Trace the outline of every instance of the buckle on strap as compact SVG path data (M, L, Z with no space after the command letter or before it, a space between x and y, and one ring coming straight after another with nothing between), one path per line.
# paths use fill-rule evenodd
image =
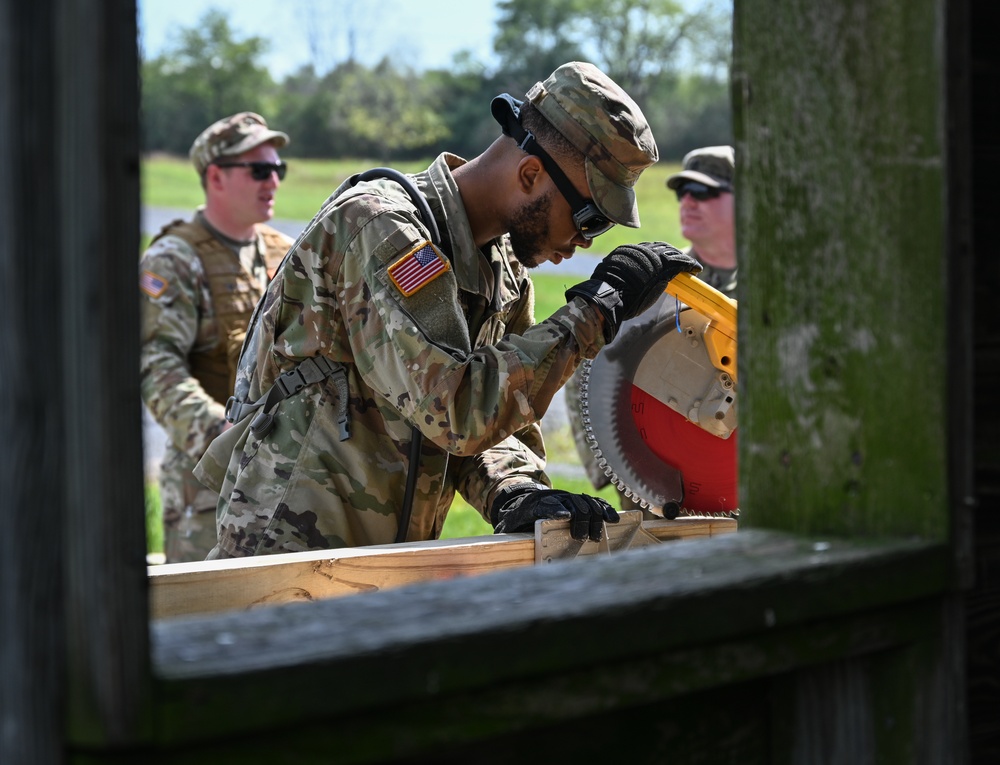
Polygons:
M275 387L279 388L282 394L273 404L298 392L307 385L319 382L332 374L335 368L331 362L323 357L310 357L301 362L293 369L280 375L275 381Z
M279 375L267 393L254 403L240 402L231 397L227 403L227 418L231 413L241 419L256 410L261 409L251 424L251 432L258 438L263 438L273 429L275 409L280 402L299 392L308 385L320 382L330 376L334 376L339 396L338 421L340 441L350 439L350 421L348 409L349 390L343 364L332 362L324 357L310 357L301 362L293 369Z
M235 396L230 396L226 403L225 412L225 419L234 425L255 410L263 403L263 400L255 403L242 402L237 400Z

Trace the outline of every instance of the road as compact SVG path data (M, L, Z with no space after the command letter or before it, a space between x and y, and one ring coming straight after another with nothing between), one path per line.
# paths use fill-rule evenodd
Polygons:
M159 464L163 457L166 439L165 434L143 405L143 428L145 467L147 476L151 479L157 475ZM544 264L537 269L542 272L555 271L564 274L573 274L585 277L591 274L601 256L578 252L573 258L558 265ZM164 208L147 208L142 210L142 232L151 235L174 219L190 217L192 211ZM543 420L543 432L567 428L568 424L564 394L561 392L554 397L550 407ZM295 238L308 222L277 219L273 219L270 225ZM579 472L582 476L582 468L578 465L552 466L554 472Z

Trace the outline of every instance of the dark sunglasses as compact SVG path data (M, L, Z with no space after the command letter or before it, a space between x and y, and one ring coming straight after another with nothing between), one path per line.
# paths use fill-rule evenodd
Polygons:
M264 162L238 162L224 163L218 162L213 164L221 168L242 167L249 167L252 178L256 181L265 181L269 180L272 173L276 173L279 180L283 180L287 172L287 164L283 161L276 164Z
M538 157L571 208L575 227L583 238L589 241L611 229L616 224L597 208L596 204L587 201L580 195L555 161L537 142L533 134L525 129L520 122L520 109L522 102L504 94L494 99L491 105L491 110L505 134L513 138L521 150Z
M722 189L710 187L704 184L692 181L683 184L676 189L676 193L678 201L682 200L685 194L689 194L695 199L699 201L705 201L719 197L723 191Z

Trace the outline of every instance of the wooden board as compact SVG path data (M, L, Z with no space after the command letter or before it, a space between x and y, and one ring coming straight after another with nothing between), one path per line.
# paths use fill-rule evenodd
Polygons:
M149 567L151 618L158 619L252 608L257 606L298 601L310 601L380 590L410 584L486 573L535 564L534 539L527 533L352 548L318 552L284 554L229 560L171 564ZM669 521L655 521L644 524L645 529L662 541L711 536L736 531L734 519L690 517Z

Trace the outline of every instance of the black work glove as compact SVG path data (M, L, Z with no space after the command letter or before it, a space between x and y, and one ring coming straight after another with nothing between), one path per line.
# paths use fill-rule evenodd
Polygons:
M491 510L491 520L496 533L529 532L533 531L536 519L570 519L570 531L574 539L600 542L603 531L603 523L619 523L619 516L609 503L602 499L583 494L575 494L562 490L550 489L540 484L519 484L501 492L494 501Z
M701 264L693 257L664 242L646 242L633 245L622 245L616 248L597 265L590 279L566 290L566 299L581 297L596 305L605 317L604 331L606 343L613 340L623 321L634 318L652 305L671 279L683 272L698 274L702 269Z

